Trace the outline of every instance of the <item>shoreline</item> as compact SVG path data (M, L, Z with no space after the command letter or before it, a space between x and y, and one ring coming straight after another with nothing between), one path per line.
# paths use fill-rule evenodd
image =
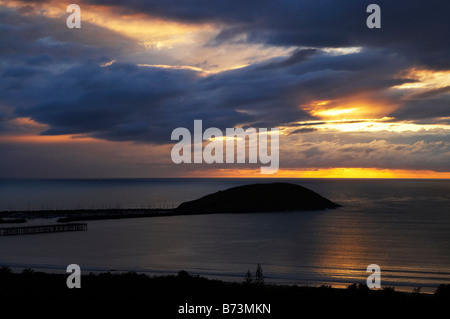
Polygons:
M229 282L197 275L192 275L182 269L177 275L148 275L131 271L120 273L103 272L97 273L81 274L81 281L83 289L68 289L65 283L67 278L70 274L59 274L42 272L28 268L19 273L11 271L9 267L0 267L0 298L13 298L18 296L41 300L64 300L68 299L87 300L149 300L153 301L206 300L245 302L258 300L263 301L320 300L375 300L379 301L400 300L421 300L425 301L450 300L450 285L442 284L431 294L418 291L412 292L398 291L391 287L370 290L365 284L355 283L343 288L338 288L324 285L320 286L287 285L283 284L263 284L240 282Z
M344 289L353 284L358 283L365 282L365 280L361 281L354 280L342 281L312 280L293 279L276 277L272 275L265 278L267 285L274 286L299 287L329 287L335 289ZM179 270L179 268L156 268L150 269L119 267L115 268L97 266L93 267L82 267L82 274L100 274L105 273L117 275L129 273L135 273L145 275L150 277L169 276L175 275ZM62 275L66 274L67 265L28 264L18 263L0 263L0 267L7 267L14 273L19 274L25 270L32 269L36 272L40 272L51 275ZM196 277L204 277L213 280L223 281L224 283L231 284L241 283L244 277L243 273L229 272L199 271L196 269L188 269L185 270ZM432 285L423 286L419 284L401 285L391 282L383 282L382 288L389 287L400 293L412 293L415 289L420 288L420 293L428 295L432 295L440 284L445 284L450 286L450 283L443 281Z

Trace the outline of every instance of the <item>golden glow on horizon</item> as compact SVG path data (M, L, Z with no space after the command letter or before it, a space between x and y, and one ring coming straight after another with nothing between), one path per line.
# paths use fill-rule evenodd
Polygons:
M383 178L387 178L434 179L450 179L450 172L439 172L427 170L413 170L391 169L365 168L334 168L312 169L281 169L275 174L270 175L260 174L260 168L256 169L213 169L201 171L196 171L182 177L238 178Z

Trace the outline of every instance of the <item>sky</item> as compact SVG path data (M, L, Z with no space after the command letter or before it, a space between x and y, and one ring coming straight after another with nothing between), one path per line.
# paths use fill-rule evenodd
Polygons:
M450 4L448 0L409 1L359 0L232 0L224 1L202 0L80 0L75 3L81 7L81 28L69 29L66 24L68 3L53 0L21 1L0 1L0 178L225 177L287 177L450 178ZM241 163L237 164L174 164L170 155L175 142L171 140L171 132L180 126L192 130L195 119L201 119L204 127L216 127L223 131L233 127L280 128L279 171L269 176L260 174L260 164ZM381 7L381 28L368 29L366 8L372 2Z

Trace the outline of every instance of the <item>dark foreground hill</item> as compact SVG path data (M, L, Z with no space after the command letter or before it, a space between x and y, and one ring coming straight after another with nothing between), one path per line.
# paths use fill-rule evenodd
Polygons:
M298 185L287 183L271 183L269 184L257 184L234 187L224 191L220 191L192 201L182 203L176 210L177 213L237 213L260 212L292 211L305 210L320 210L337 208L339 205L304 187Z

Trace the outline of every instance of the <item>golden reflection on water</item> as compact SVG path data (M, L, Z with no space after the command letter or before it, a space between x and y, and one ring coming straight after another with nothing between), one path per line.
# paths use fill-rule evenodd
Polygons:
M378 262L375 260L370 260L371 246L367 241L365 228L364 229L354 221L341 218L338 213L326 220L326 224L322 226L322 231L327 231L334 240L327 240L322 243L324 245L323 254L318 255L317 264L322 269L320 274L334 279L338 282L345 282L344 286L351 283L361 282L365 282L368 275L366 269L369 264ZM318 237L319 242L322 237Z

